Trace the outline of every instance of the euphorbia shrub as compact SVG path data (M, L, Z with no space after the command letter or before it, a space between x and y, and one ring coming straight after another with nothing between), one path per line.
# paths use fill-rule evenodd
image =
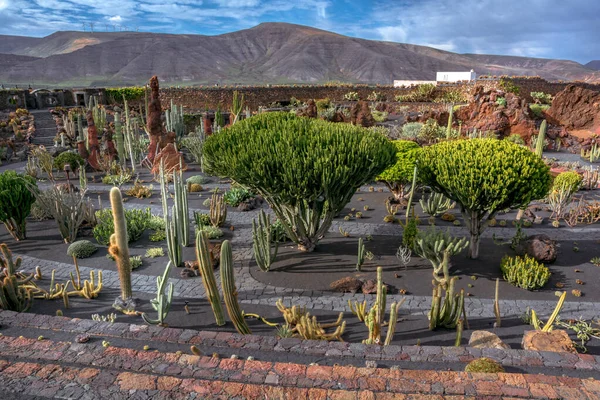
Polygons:
M335 215L341 211L361 185L373 179L396 160L396 147L382 135L360 127L299 117L288 113L266 113L244 120L208 138L204 145L204 164L207 173L228 177L263 197L269 204L283 225L287 235L297 244L300 250L312 251L321 237L327 232Z
M0 221L2 221L13 238L18 241L26 238L26 218L30 213L32 204L35 202L35 197L29 189L36 190L37 186L35 179L29 176L16 173L15 171L9 170L0 174Z
M416 143L412 141L402 140L397 140L392 142L395 146L397 150L397 161L380 174L376 179L385 183L392 193L397 201L402 200L405 196L412 183L415 165L421 150L420 146Z
M442 142L424 149L418 161L420 179L435 191L457 202L471 235L468 257L478 258L480 236L487 225L487 221L495 217L498 211L510 208L525 208L532 200L544 198L548 192L551 184L549 169L542 160L529 150L505 140L489 139L473 139Z

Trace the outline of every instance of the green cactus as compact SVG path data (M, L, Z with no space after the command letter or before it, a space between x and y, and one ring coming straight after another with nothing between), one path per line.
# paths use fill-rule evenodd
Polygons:
M28 311L32 304L33 298L25 287L19 284L16 275L10 275L12 276L7 276L0 280L0 308L11 311L22 312Z
M361 303L355 302L354 306L349 302L351 311L357 316L359 320L365 323L369 331L369 337L362 342L366 344L382 344L381 340L382 328L385 324L385 316L387 289L382 280L382 267L377 267L377 290L376 301L367 314L366 309L366 302ZM398 315L398 310L406 299L403 299L399 302L392 303L390 307L390 314L387 333L383 345L390 345L395 331Z
M132 312L135 308L135 302L132 298L131 271L128 243L126 222L121 192L119 188L113 187L110 192L110 199L112 210L115 233L111 235L108 251L116 261L118 270L121 289L121 296L115 300L113 307L124 312Z
M221 245L220 267L221 285L222 285L223 295L229 316L239 334L251 334L251 331L244 318L243 310L241 311L237 296L237 290L235 284L233 269L233 260L232 249L229 241L225 240Z
M273 255L271 252L271 244L272 232L270 219L263 209L261 211L258 218L258 223L254 219L252 223L253 248L255 260L260 269L265 272L269 270L277 255L278 249L278 242L276 241L273 246L274 250Z
M238 91L234 91L233 94L231 113L233 117L231 124L235 124L238 120L243 109L244 101L244 95L240 95Z
M183 246L187 247L190 242L189 231L190 233L190 225L189 210L187 196L187 188L184 183L182 169L173 173L174 201L174 205L172 215L178 231L178 236Z
M543 156L543 151L545 142L547 127L547 121L543 120L541 124L538 136L537 136L535 152L540 158Z
M448 140L452 138L452 128L453 118L453 114L454 108L452 103L449 107L449 116L446 131L446 139Z
M365 259L365 253L366 253L363 239L361 236L358 241L358 250L356 268L357 271L361 271L361 269Z
M219 292L217 288L213 268L213 262L211 254L209 250L209 242L205 232L198 232L196 236L196 254L202 279L208 299L214 314L217 325L221 326L225 324L221 303L221 300Z
M499 304L499 278L497 278L496 281L495 290L494 311L495 316L496 320L496 328L502 327L501 326L501 316Z
M0 174L0 221L4 223L8 231L14 239L18 241L26 239L26 219L36 198L34 194L37 190L36 180L28 175L19 174L12 170L8 170Z
M463 319L459 319L458 323L457 321L456 332L455 347L460 347L462 339L462 335L464 327Z
M126 154L124 142L124 138L122 126L121 121L121 116L119 112L115 112L114 115L114 135L113 135L115 139L119 163L123 168L126 163Z
M450 256L450 253L444 251L444 259L442 264L443 278L438 278L434 272L432 303L429 315L429 329L434 330L439 327L451 329L455 328L462 316L466 320L466 316L464 308L464 289L459 294L455 294L455 283L458 277L450 277L448 265ZM444 299L442 303L442 295L445 290Z
M218 195L217 193L213 193L210 202L210 217L211 223L214 227L218 227L223 226L226 220L227 214L227 206L225 202L224 195Z
M164 292L170 270L172 265L171 261L169 261L161 277L157 277L157 293L156 298L151 300L151 304L154 310L158 312L157 319L150 319L146 313L142 313L142 317L146 323L154 325L158 324L160 325L164 325L164 321L168 314L172 301L174 289L173 283L169 284L168 291L166 297Z
M432 193L426 197L428 198L423 198L418 201L425 213L432 217L435 217L442 214L450 209L452 205L452 201L444 196L445 195L435 192L430 192Z
M185 134L185 127L183 110L182 106L178 107L178 106L174 104L173 100L171 100L171 108L165 111L166 123L166 127L167 131L175 133L178 140L182 138Z

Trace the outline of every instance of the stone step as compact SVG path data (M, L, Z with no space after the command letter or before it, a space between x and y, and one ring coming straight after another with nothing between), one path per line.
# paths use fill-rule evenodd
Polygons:
M494 350L488 356L502 360L504 365L522 362L518 373L484 374L444 370L452 367L459 353L465 362L473 358L463 348L376 346L335 342L306 341L249 335L176 329L165 327L104 322L0 311L0 393L8 393L15 398L47 397L66 398L224 398L358 399L453 398L535 398L600 399L600 383L597 379L598 365L592 356L585 357L555 353L537 360L535 352ZM560 371L551 371L547 368L539 373L523 374L529 365L541 363L560 365ZM191 354L190 347L193 343L201 351L200 355ZM428 363L419 360L418 354L437 361ZM392 361L404 363L391 368L383 368ZM78 343L84 333L89 341ZM365 366L365 360L381 365Z

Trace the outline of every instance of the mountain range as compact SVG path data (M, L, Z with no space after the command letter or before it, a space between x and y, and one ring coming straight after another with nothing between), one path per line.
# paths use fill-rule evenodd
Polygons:
M478 74L493 75L538 75L550 80L579 80L600 83L600 72L596 61L585 66L573 61L497 55L459 54L417 45L354 38L310 27L283 23L263 23L253 28L215 36L129 32L91 32L61 31L42 38L0 35L0 82L6 86L14 85L83 86L119 86L145 83L152 75L158 75L161 81L169 85L213 84L239 83L243 84L320 83L331 81L390 84L396 79L417 80L435 80L436 71L464 71L475 70Z

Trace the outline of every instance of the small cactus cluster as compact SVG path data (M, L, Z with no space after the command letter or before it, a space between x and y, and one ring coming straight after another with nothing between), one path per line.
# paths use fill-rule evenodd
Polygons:
M318 322L316 316L311 316L305 307L293 306L289 308L284 305L281 298L276 303L277 308L282 312L287 328L281 328L278 330L279 334L290 335L293 337L297 337L308 340L325 340L329 341L336 340L342 341L341 337L345 330L346 323L343 319L343 312L339 314L338 318L335 322L327 324L322 324ZM326 329L337 328L331 333L327 333Z
M274 261L277 255L278 249L278 242L276 241L272 245L272 232L270 219L262 209L257 220L253 220L252 225L253 249L256 262L259 267L262 271L269 271L271 265Z

